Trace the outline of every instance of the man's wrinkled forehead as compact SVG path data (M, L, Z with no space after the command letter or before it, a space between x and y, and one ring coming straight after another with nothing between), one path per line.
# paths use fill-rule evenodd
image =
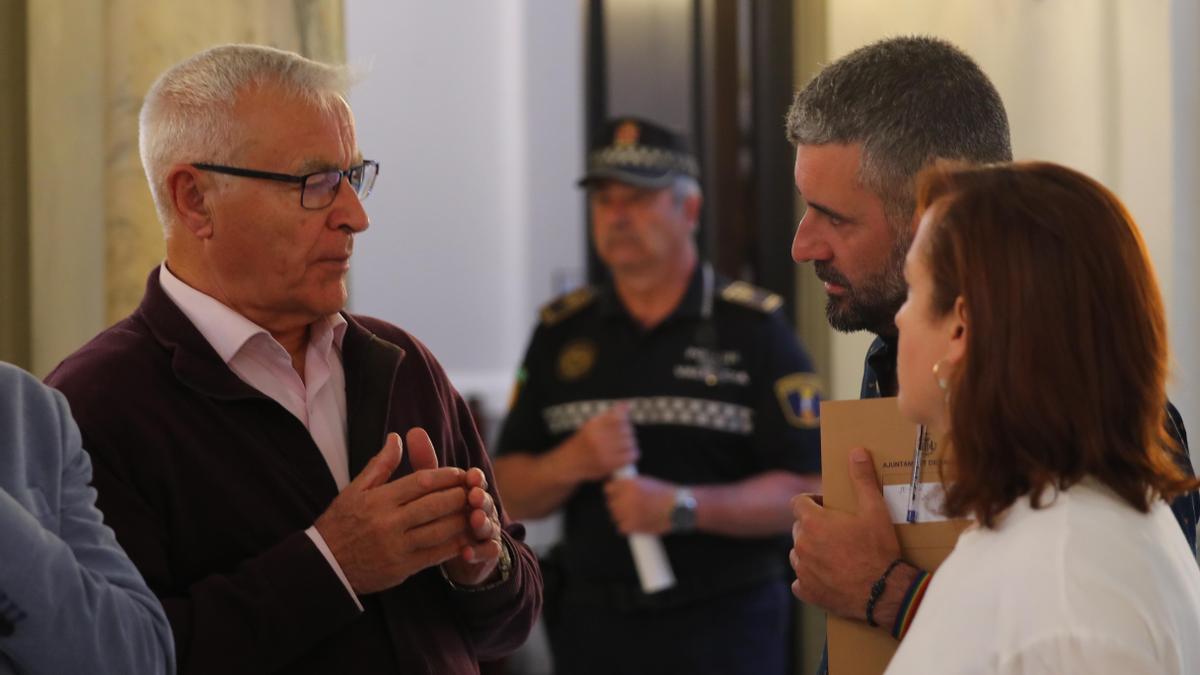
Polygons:
M346 99L339 94L328 94L321 98L303 97L277 87L261 86L241 92L232 110L235 156L243 157L267 151L285 161L290 172L303 174L330 169L344 169L349 154L350 165L361 163L362 157L357 146L353 114ZM316 147L327 145L331 134L336 134L338 152L336 156L327 156Z

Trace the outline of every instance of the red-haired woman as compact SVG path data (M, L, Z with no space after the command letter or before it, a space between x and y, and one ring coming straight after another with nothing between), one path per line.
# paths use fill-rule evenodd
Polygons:
M946 513L976 520L935 575L913 625L888 669L888 673L1200 673L1200 570L1164 500L1198 486L1178 470L1169 453L1179 451L1164 433L1168 354L1164 310L1150 262L1135 224L1116 197L1097 182L1070 169L1045 162L968 168L939 165L925 172L919 182L920 225L905 268L910 294L895 319L899 330L899 405L904 414L950 442L953 461L946 493Z

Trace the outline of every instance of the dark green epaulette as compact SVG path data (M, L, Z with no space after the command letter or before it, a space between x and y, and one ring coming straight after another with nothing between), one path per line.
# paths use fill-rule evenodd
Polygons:
M542 324L546 326L552 326L573 315L587 306L598 296L597 290L590 286L585 286L555 299L543 306L540 311L540 319Z
M782 306L783 300L779 295L743 281L734 281L720 290L720 297L725 301L743 306L766 313L772 313Z

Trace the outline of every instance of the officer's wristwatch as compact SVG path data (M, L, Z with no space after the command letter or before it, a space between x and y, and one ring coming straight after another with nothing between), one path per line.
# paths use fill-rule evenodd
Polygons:
M687 488L676 489L674 505L671 512L670 518L671 532L686 532L694 530L696 526L696 518L697 502L691 490Z

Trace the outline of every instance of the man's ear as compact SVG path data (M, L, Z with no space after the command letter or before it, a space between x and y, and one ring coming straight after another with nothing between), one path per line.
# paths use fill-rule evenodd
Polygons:
M209 207L205 199L214 186L209 178L193 167L186 165L178 165L173 167L166 181L170 205L176 221L195 237L203 239L211 238L213 231L213 225Z
M698 226L703 200L701 194L694 193L687 196L684 200L682 205L685 217L692 225L693 233Z
M946 330L950 331L950 338L948 350L945 359L951 365L956 366L961 362L966 353L969 330L968 312L963 297L959 295L956 299L954 306L946 319L947 323Z

